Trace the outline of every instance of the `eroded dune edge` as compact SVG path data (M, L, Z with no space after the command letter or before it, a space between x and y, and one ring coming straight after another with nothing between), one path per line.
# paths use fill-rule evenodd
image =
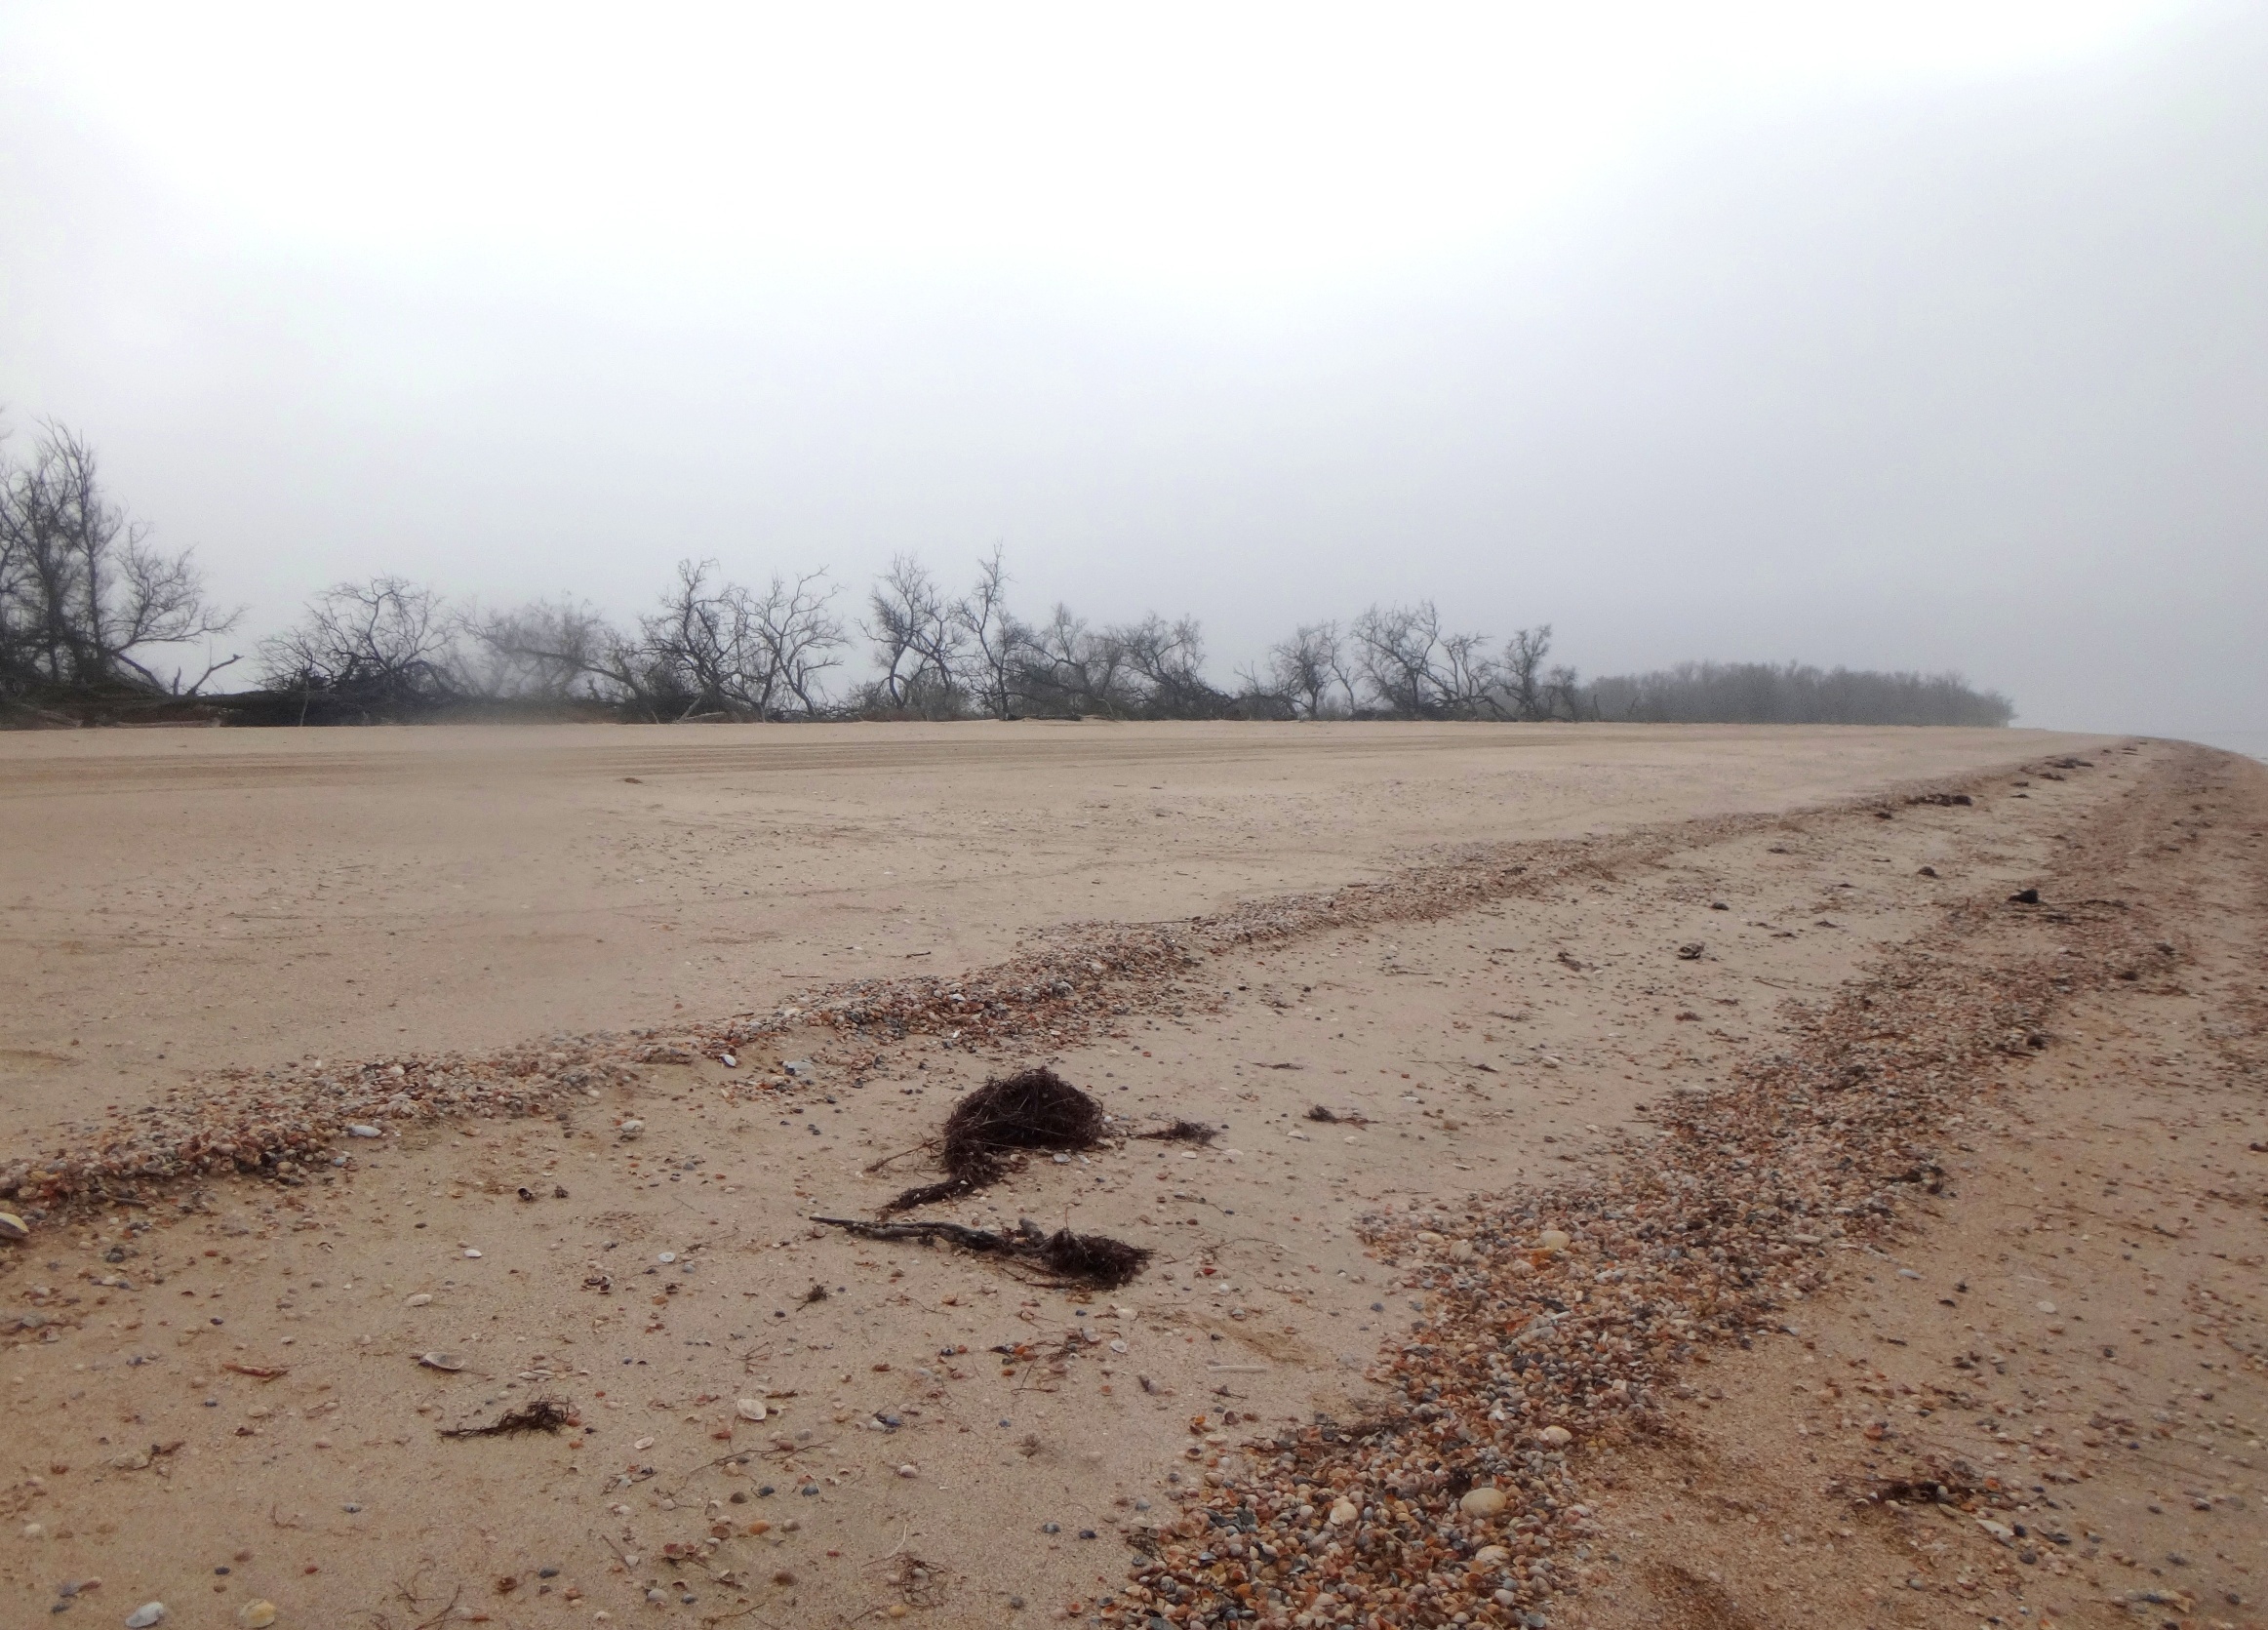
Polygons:
M838 986L774 1012L465 1057L399 1057L232 1074L8 1169L32 1237L0 1258L12 1328L0 1577L23 1611L165 1599L184 1623L274 1602L284 1622L570 1624L638 1614L698 1622L1003 1624L1027 1616L1136 1625L2249 1623L2262 1541L2252 1517L2262 1397L2262 923L2268 920L2268 793L2257 766L2199 750L2138 746L1803 812L1468 854L1375 884L1170 925L1073 925L981 974ZM1187 1114L1225 1129L1204 1149L1109 1138L1090 1156L1038 1160L948 1214L998 1228L1027 1214L1137 1242L1157 1258L1128 1289L1097 1297L955 1253L844 1239L807 1219L877 1209L957 1093L1008 1063L1040 1055L1096 1093L1123 1132ZM447 1439L556 1401L531 1433Z

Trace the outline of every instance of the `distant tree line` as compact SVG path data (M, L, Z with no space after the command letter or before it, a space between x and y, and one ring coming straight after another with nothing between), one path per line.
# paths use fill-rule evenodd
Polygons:
M2014 702L2003 694L1973 689L1957 674L1833 670L1803 664L1689 662L1650 673L1595 679L1582 692L1581 702L1587 718L1668 723L1711 722L2006 727L2014 716Z
M1550 663L1551 626L1522 628L1503 640L1448 625L1434 602L1373 606L1348 620L1304 623L1222 687L1208 675L1203 629L1193 616L1094 623L1062 605L1028 620L1012 606L1004 555L996 549L956 593L915 556L899 555L851 610L823 569L736 583L712 561L684 560L648 613L620 622L571 597L497 609L450 601L431 587L390 576L338 584L312 597L294 624L256 647L261 690L209 698L204 688L240 656L207 657L194 682L160 654L228 633L242 613L214 606L189 554L163 555L101 491L93 453L67 430L44 426L27 461L0 463L0 705L204 703L245 723L356 723L442 718L592 716L647 721L975 718L1594 720L2007 724L2013 706L1950 677L1708 664L1584 683L1572 666ZM844 669L862 645L873 676L846 681Z

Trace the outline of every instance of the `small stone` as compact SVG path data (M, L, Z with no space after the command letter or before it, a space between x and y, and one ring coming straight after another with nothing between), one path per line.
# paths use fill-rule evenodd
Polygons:
M917 1466L911 1463L900 1464L896 1469L897 1475L902 1478L909 1479L917 1478L919 1474Z
M1474 1259L1476 1253L1475 1249L1469 1242L1460 1240L1452 1245L1448 1253L1452 1260L1459 1262L1468 1262Z
M736 1412L739 1418L752 1422L762 1422L767 1416L767 1407L761 1399L753 1398L740 1398L736 1404Z
M1509 1559L1510 1552L1503 1546L1491 1544L1480 1548L1473 1556L1472 1562L1475 1567L1486 1569L1501 1566Z
M477 1259L484 1255L481 1250L468 1248L463 1251L464 1258Z
M1334 1527L1345 1527L1355 1522L1360 1515L1358 1507L1350 1500L1343 1498L1334 1503L1329 1515L1329 1523Z
M247 1604L239 1610L236 1615L237 1621L248 1630L262 1630L275 1623L279 1611L273 1604L264 1600L259 1600Z
M366 1124L351 1124L345 1129L347 1136L355 1138L378 1138L383 1135L379 1128Z
M677 1253L673 1252L662 1252L657 1254L657 1261L662 1264L671 1264L677 1261Z
M642 1451L654 1446L656 1439L651 1436L645 1436L634 1441L632 1447L634 1451Z
M1468 1516L1485 1518L1495 1516L1503 1510L1508 1502L1505 1492L1492 1485L1482 1485L1469 1490L1459 1500L1460 1510Z
M162 1602L152 1601L141 1606L125 1617L124 1623L128 1630L146 1630L162 1622L168 1615L168 1610Z
M430 1304L434 1298L430 1292L417 1292L406 1298L406 1305L410 1307L422 1307Z
M633 1118L623 1121L617 1129L620 1136L626 1139L633 1139L641 1135L645 1129L645 1123L640 1119Z
M460 1355L442 1351L431 1351L420 1355L418 1361L420 1366L438 1371L453 1372L460 1372L466 1363Z
M1557 1448L1569 1445L1572 1440L1572 1434L1569 1429L1556 1425L1544 1427L1537 1435L1539 1440L1549 1446Z
M1060 1526L1053 1521L1041 1524L1041 1532L1049 1534L1055 1534L1060 1532Z
M901 1619L907 1616L909 1610L904 1603L894 1603L887 1609L887 1616L893 1619Z
M1539 1233L1537 1243L1538 1249L1552 1252L1564 1252L1572 1243L1572 1236L1565 1231L1557 1228L1546 1228Z

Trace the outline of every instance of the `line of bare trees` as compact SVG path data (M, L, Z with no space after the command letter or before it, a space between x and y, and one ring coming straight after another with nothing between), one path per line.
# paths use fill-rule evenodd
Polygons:
M1099 716L1120 719L1330 718L1540 719L1577 717L1579 689L1572 669L1545 667L1550 628L1524 629L1502 644L1445 627L1435 605L1373 607L1349 622L1305 624L1224 689L1208 677L1203 628L1193 616L1094 624L1062 605L1030 621L1012 609L1003 554L980 560L968 590L952 594L915 556L898 556L848 617L823 571L774 576L759 588L725 579L714 562L683 562L653 612L618 625L577 600L540 601L502 611L449 607L434 590L391 577L338 585L313 598L298 624L260 646L261 672L272 696L295 702L292 717L312 720L395 718L484 704L580 706L652 721ZM839 687L832 683L861 641L872 655L874 677Z
M2006 724L2013 704L1953 677L1711 663L1584 683L1571 666L1550 663L1551 626L1524 627L1502 641L1447 624L1434 602L1373 606L1350 620L1304 623L1222 687L1209 678L1202 625L1191 616L1095 624L1062 605L1029 621L1012 607L1005 559L997 548L956 594L913 555L898 555L850 613L825 571L773 575L758 587L731 580L714 561L683 561L651 611L622 623L571 597L486 610L394 576L338 584L314 596L290 627L256 648L263 690L225 698L233 715L247 722L335 723L566 712L650 721L1018 717L1526 720L1631 719ZM212 647L243 615L212 602L190 553L164 554L102 490L93 450L65 428L44 424L22 462L0 458L0 706L87 697L192 698L240 658ZM873 677L846 682L845 668L861 642L872 657ZM201 658L168 658L202 642Z

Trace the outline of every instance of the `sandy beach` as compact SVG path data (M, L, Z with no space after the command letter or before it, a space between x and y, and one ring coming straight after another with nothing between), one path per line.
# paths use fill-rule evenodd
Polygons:
M1346 1625L2249 1624L2263 1622L2263 986L2268 771L2181 744L2015 732L1423 726L955 725L788 729L54 733L0 738L2 1177L29 1237L1 1245L0 1617L123 1616L157 1600L175 1624L453 1623ZM989 1077L1046 1062L1111 1116L1104 1137L912 1214L1005 1235L1024 1217L1151 1252L1128 1284L1086 1289L1000 1258L835 1228L927 1178L946 1112ZM463 1436L545 1400L551 1430ZM1184 1119L1210 1141L1144 1138Z

